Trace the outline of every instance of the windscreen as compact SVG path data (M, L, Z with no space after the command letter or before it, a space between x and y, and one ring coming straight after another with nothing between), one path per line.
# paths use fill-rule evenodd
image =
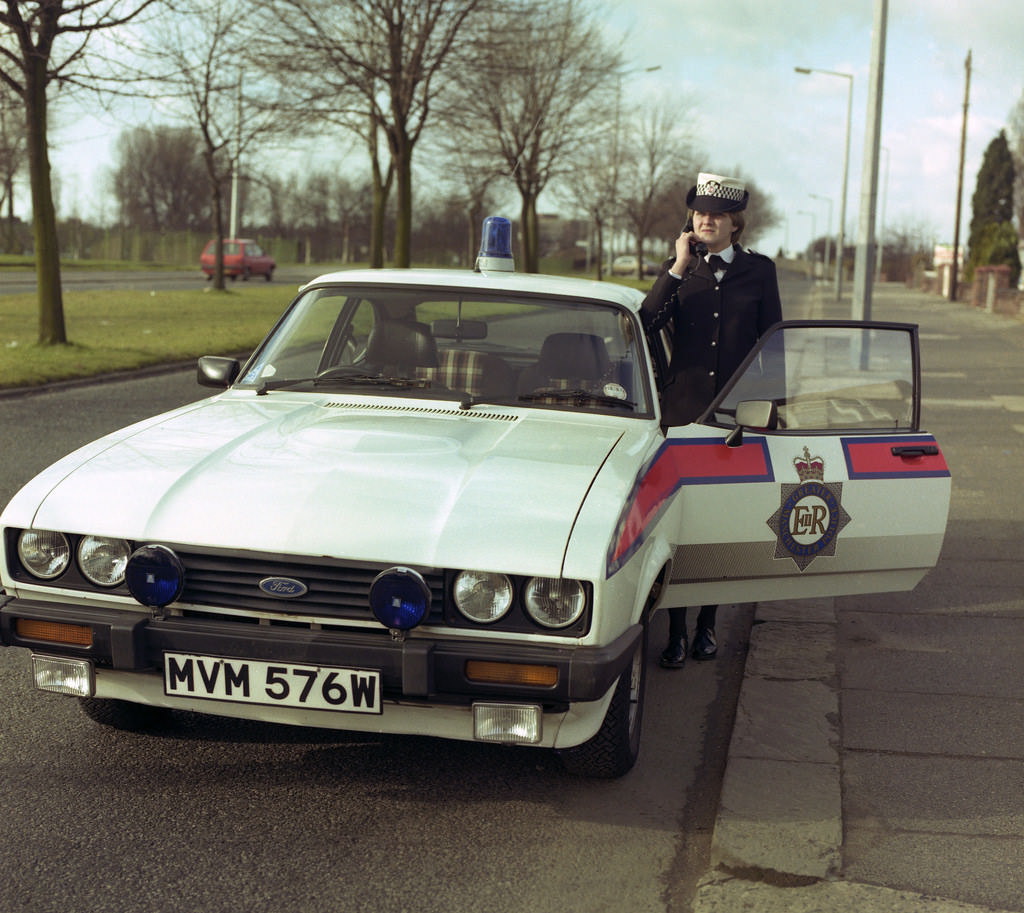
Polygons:
M455 397L466 400L641 415L651 415L649 373L635 315L615 305L588 300L454 290L336 286L311 289L301 296L246 370L240 385L273 388L289 386L429 397Z

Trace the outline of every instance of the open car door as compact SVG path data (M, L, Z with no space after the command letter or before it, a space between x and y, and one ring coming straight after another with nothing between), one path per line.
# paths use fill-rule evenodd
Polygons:
M916 324L840 321L791 321L778 324L769 331L699 422L668 430L666 440L641 478L661 481L664 530L675 552L664 606L787 599L912 589L938 559L945 531L951 488L950 472L935 438L920 430L919 348Z

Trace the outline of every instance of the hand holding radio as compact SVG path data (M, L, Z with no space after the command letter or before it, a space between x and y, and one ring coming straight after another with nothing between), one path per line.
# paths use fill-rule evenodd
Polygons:
M681 232L675 243L676 259L670 271L680 276L693 258L704 257L708 251L708 247L694 232L693 222L690 218L683 227Z

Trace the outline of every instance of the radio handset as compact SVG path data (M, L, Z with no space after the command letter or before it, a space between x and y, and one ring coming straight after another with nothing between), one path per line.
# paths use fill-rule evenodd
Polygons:
M701 258L705 257L708 252L708 247L703 241L697 240L698 241L691 240L689 244L691 255ZM685 224L682 231L684 233L693 231L693 221L691 217Z

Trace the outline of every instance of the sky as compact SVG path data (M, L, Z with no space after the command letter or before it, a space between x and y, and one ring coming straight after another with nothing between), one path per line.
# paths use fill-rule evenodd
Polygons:
M953 243L967 59L972 56L960 242L965 244L971 196L986 147L1008 123L1011 112L1024 93L1024 4L1017 0L826 0L724 1L708 4L679 0L633 0L613 13L609 25L628 31L627 60L635 70L658 66L656 73L636 73L629 79L636 94L656 96L677 90L692 103L697 114L696 141L708 160L699 169L724 174L737 167L770 195L785 224L756 242L757 248L773 256L780 247L798 251L828 231L830 198L832 235L839 231L849 80L840 76L795 73L795 67L851 74L853 88L845 230L847 244L856 242L862 201L863 171L874 26L879 7L887 5L880 146L876 207L883 240L886 226L919 227L938 243Z
M720 0L712 4L682 0L610 0L602 19L611 39L624 39L624 95L654 102L680 94L688 121L684 126L706 158L699 170L728 174L738 168L772 198L785 223L753 244L768 254L804 249L812 237L839 230L849 79L818 73L798 75L795 66L851 74L853 85L845 230L847 244L855 243L858 233L874 21L882 0ZM1013 0L888 0L877 207L883 240L887 225L919 232L941 244L953 241L967 55L972 57L960 242L965 242L971 199L984 150L1005 126L1024 89L1024 2ZM98 189L113 159L114 143L127 124L79 114L53 129L52 165L61 178L60 213L99 217Z

